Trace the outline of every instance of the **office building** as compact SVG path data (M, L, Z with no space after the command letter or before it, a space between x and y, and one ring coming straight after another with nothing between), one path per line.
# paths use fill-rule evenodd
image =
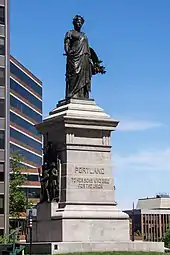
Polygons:
M36 77L27 69L18 62L14 57L10 56L10 154L16 151L22 156L24 160L22 163L22 171L25 175L27 179L27 183L21 188L24 189L25 193L32 201L36 203L40 196L40 187L38 171L37 167L41 167L42 163L42 137L35 128L35 124L36 124L42 121L42 82Z
M42 121L42 82L37 78L27 69L17 61L14 57L10 56L9 49L10 49L9 42L9 0L0 0L0 235L8 233L9 225L9 184L10 162L11 154L16 151L23 156L23 163L22 161L23 172L27 177L27 183L22 187L27 195L33 198L39 198L40 190L40 185L38 175L37 167L41 166L42 162L42 139L36 130L34 125Z
M131 235L132 237L132 232L134 229L135 236L141 236L142 240L149 241L161 241L167 229L170 225L170 195L160 194L150 198L149 197L145 198L139 199L135 210L127 210L123 212L125 212L129 215L132 222Z

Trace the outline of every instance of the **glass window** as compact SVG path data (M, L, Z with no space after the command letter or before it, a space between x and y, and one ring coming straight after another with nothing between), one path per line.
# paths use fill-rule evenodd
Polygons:
M4 172L4 162L0 162L0 172Z
M42 102L30 93L17 83L14 80L10 79L10 85L11 89L12 89L17 93L27 100L28 101L33 105L35 106L42 111Z
M34 181L38 182L39 180L39 175L28 175L27 180L30 181Z
M23 169L29 169L32 168L24 164L20 163L20 167Z
M24 159L30 161L31 164L31 162L34 163L36 166L37 164L37 167L42 165L42 157L40 156L38 156L32 153L18 147L18 146L11 144L10 143L10 148L11 154L14 152L18 152Z
M24 190L25 195L29 194L28 195L28 197L31 198L40 198L40 188L22 188L20 189Z
M5 55L5 39L1 37L0 38L0 55Z
M4 195L0 194L0 214L4 214Z
M10 128L10 136L15 139L21 142L22 143L27 145L40 152L41 154L42 150L42 144L36 141L21 133L12 128Z
M0 86L5 86L5 69L4 68L0 68Z
M4 25L5 23L5 7L1 6L0 7L0 24Z
M4 182L4 172L0 172L0 182Z
M4 180L4 166L5 166L3 162L0 162L0 182L3 182Z
M35 126L23 119L17 115L11 112L10 113L10 121L14 123L24 129L30 132L34 135L41 137L41 136L35 127Z
M38 123L40 123L42 120L42 115L39 114L33 110L29 107L25 105L25 104L21 102L18 99L14 98L11 94L10 98L10 102L12 107L16 108L21 111L21 112L34 120Z
M25 174L26 179L29 181L34 182L34 181L37 182L39 181L39 175L28 174L28 175Z
M4 99L0 99L0 117L2 118L3 117L4 119L5 115L5 100Z
M20 163L19 165L21 169L35 169L35 168L28 166L23 163ZM10 161L10 166L12 169L12 165Z
M42 87L40 86L35 82L26 74L14 64L11 61L10 66L10 72L12 73L22 81L25 83L33 90L39 95L42 96Z
M4 149L5 147L5 131L4 130L0 130L0 149Z

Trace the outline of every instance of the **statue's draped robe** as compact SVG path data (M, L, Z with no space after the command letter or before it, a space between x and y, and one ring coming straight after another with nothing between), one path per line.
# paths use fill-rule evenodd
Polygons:
M66 70L66 97L84 98L88 98L91 87L91 79L92 73L90 57L90 51L88 43L88 40L85 34L81 32L78 32L74 30L71 30L66 33L65 38L65 44L68 43L67 61Z

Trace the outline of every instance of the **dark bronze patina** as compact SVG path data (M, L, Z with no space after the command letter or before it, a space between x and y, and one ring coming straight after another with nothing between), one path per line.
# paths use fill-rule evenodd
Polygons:
M40 202L45 202L58 201L59 199L59 169L60 161L59 159L56 151L55 148L51 142L48 142L47 146L44 151L44 162L42 168L42 175L40 169L39 170L39 174L41 186L41 193Z
M89 93L91 90L91 79L92 75L99 73L103 74L106 72L105 67L101 66L102 61L98 59L97 55L93 49L89 47L88 39L84 32L81 32L81 28L84 23L84 18L79 15L76 15L73 20L74 30L71 30L66 33L64 41L65 55L67 56L66 71L66 98L76 98L89 99Z
M79 15L76 15L73 20L74 29L67 32L65 36L64 42L65 54L67 58L66 69L66 99L74 98L83 99L89 99L89 93L91 90L91 81L92 75L95 75L99 73L103 74L106 72L105 67L101 65L102 61L100 61L97 55L94 50L90 46L89 48L88 39L84 32L81 32L81 28L84 23L84 18ZM39 174L41 185L41 197L40 201L43 202L59 201L59 170L60 160L56 149L53 143L48 141L48 132L47 135L47 145L44 150L44 160L42 168L42 175L39 168Z

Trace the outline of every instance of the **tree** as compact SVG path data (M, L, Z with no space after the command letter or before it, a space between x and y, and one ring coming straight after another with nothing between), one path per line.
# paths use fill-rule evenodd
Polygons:
M170 228L168 228L164 235L163 240L162 240L164 243L166 248L170 248Z
M11 161L11 172L10 176L9 195L9 210L10 216L19 218L21 212L25 212L26 208L26 197L23 190L20 188L26 181L26 177L21 173L22 165L21 167L21 162L23 162L23 158L18 154L17 153L13 153Z

